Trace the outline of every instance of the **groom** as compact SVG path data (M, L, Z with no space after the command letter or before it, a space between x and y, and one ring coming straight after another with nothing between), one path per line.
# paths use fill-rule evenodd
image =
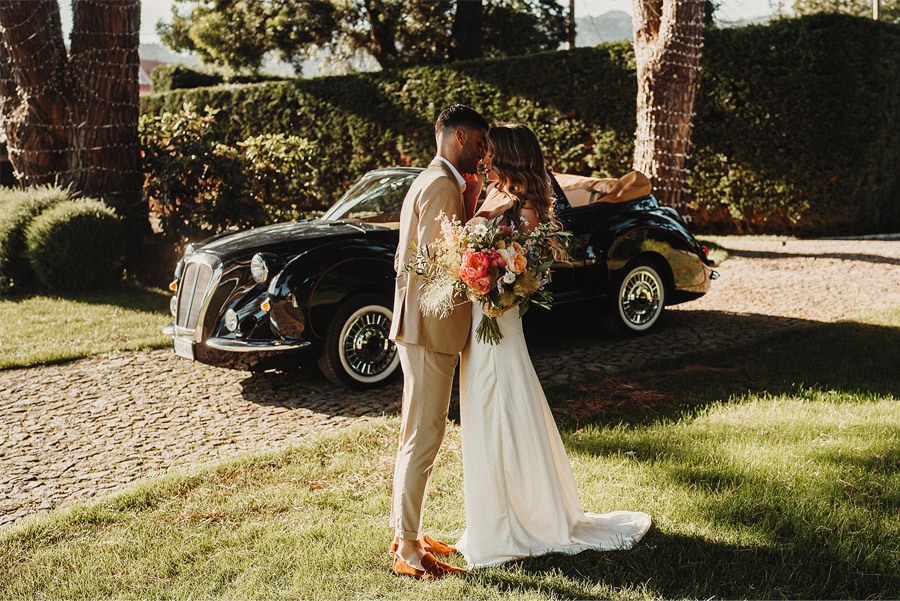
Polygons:
M396 534L391 549L394 554L394 574L424 579L434 579L459 570L436 559L433 554L449 554L456 550L423 534L421 528L426 486L444 435L453 378L460 353L467 341L471 322L471 305L467 302L456 307L448 317L440 319L423 316L418 305L420 278L405 268L412 258L411 242L420 247L434 242L440 234L439 213L465 221L472 216L482 182L476 168L484 155L488 122L469 106L457 104L443 110L434 124L438 155L415 180L404 200L400 218L400 237L395 261L396 285L390 338L395 341L404 377L400 434L394 476L391 524Z

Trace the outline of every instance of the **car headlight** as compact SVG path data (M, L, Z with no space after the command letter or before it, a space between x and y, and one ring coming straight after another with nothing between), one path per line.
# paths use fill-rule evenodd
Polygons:
M173 317L177 317L177 306L178 308L177 299L177 295L171 297L170 302L170 311Z
M265 284L281 270L286 266L285 260L276 254L264 252L255 254L250 261L250 268L253 279L260 284Z
M265 284L268 280L270 269L269 265L265 258L262 254L258 253L251 258L250 267L251 275L255 282L259 284Z
M228 309L224 315L224 324L226 328L231 332L235 332L238 327L238 317L236 312L232 309Z

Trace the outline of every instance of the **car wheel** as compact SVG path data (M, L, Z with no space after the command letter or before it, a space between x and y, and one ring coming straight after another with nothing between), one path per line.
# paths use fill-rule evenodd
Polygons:
M665 282L657 265L648 259L637 259L622 269L622 275L616 279L605 317L607 324L614 333L625 335L633 335L645 333L651 330L664 312L666 291Z
M323 350L317 363L325 376L334 383L360 389L375 387L383 384L398 371L399 359L394 343L388 339L393 311L389 307L390 300L380 295L366 294L349 298L338 309L326 333Z

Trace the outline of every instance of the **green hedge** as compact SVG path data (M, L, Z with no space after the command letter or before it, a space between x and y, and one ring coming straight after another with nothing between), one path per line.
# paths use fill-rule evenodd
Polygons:
M897 112L900 51L900 26L842 15L816 15L752 27L707 32L695 128L692 217L698 230L754 231L838 234L895 230L900 226L898 170L900 122ZM456 101L471 104L492 121L525 121L537 131L553 169L574 173L612 175L630 170L634 127L635 69L631 44L621 43L500 60L471 62L346 76L178 91L142 97L142 111L152 114L179 110L186 101L219 109L216 134L229 143L265 133L288 133L308 139L328 161L319 164L317 208L328 205L366 170L387 165L425 165L434 153L432 122L442 107Z
M59 203L41 213L33 219L26 229L26 256L40 282L45 288L57 291L78 291L112 286L121 280L124 249L123 230L121 220L114 210L101 201L94 199L78 199Z
M230 78L218 73L197 70L178 64L169 64L156 67L151 74L151 78L154 91L158 92L218 85L226 83L238 84L243 83L255 83L263 81L280 81L287 78L280 76L268 75L236 76Z
M25 288L33 282L34 274L29 263L25 257L26 243L25 231L33 219L43 211L69 198L66 190L48 186L38 186L24 190L9 188L0 188L0 293L7 291L14 285L21 289Z

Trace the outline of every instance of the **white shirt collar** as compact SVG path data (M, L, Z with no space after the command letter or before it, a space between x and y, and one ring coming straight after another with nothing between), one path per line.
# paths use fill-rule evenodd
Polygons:
M452 163L444 157L437 155L437 158L444 162L450 169L460 187L464 191L466 187L466 182L462 176Z

